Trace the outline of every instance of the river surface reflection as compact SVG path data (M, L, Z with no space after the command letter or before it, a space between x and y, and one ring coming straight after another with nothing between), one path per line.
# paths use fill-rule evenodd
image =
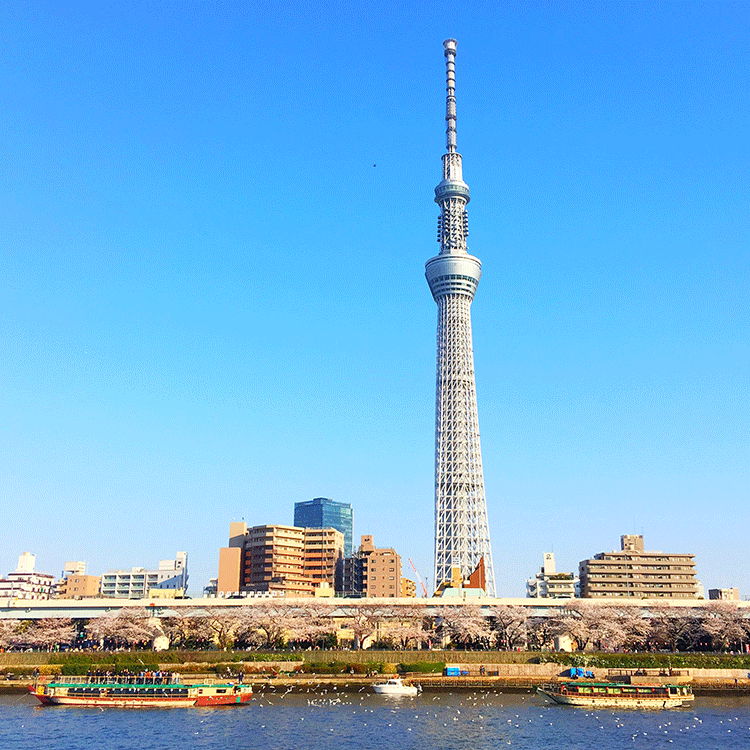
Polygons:
M206 748L220 750L286 750L307 748L318 750L368 750L372 748L395 750L482 750L486 748L509 748L543 750L647 748L677 750L750 749L750 697L698 698L690 708L661 711L606 710L596 711L547 704L536 694L499 693L490 691L426 692L414 698L391 698L375 695L364 689L358 693L319 690L307 693L259 692L249 706L214 709L91 709L38 706L32 696L0 695L0 748L11 750L150 750Z

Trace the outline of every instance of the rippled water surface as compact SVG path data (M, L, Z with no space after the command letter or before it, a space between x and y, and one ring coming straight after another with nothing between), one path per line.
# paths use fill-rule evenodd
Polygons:
M595 711L546 704L536 694L502 694L491 692L424 693L416 698L390 698L367 693L320 692L305 693L257 693L252 704L245 707L129 710L38 706L32 696L0 695L0 748L11 750L85 750L189 748L293 750L307 748L318 750L366 750L370 748L437 750L481 750L485 748L532 748L536 750L659 748L701 750L750 749L750 698L698 698L692 708L663 711Z

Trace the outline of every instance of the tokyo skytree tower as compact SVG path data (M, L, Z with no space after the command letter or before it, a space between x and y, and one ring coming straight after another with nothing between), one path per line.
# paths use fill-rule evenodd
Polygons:
M443 582L451 580L453 568L458 568L466 580L484 558L485 593L495 597L495 583L483 477L475 384L470 308L481 274L480 260L469 254L467 246L469 189L462 176L462 157L456 150L455 39L444 41L447 73L447 152L443 157L443 179L435 189L435 201L441 209L438 225L439 254L427 261L425 275L438 308L437 347L435 488L435 589Z

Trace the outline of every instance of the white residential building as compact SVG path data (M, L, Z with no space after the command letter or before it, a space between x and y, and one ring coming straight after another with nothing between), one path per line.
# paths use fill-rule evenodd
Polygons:
M558 573L556 569L554 553L544 553L542 567L533 579L528 579L526 583L527 598L575 598L578 593L578 577L571 572Z
M16 570L0 580L0 599L17 599L44 600L50 598L55 580L54 575L34 572L35 562L35 555L24 551L19 557Z
M161 590L170 589L183 594L188 590L187 552L177 552L175 560L161 560L157 570L150 570L140 567L135 567L128 571L122 570L110 570L102 576L101 593L103 597L130 599L138 599L148 597L150 589L157 589Z

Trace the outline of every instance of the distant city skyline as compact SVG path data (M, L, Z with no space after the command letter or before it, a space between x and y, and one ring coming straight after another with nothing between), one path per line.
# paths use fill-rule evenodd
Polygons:
M0 6L6 54L0 80L7 179L0 184L0 503L4 509L0 572L12 571L22 551L35 553L37 570L57 574L66 560L86 560L90 574L148 564L185 549L190 558L190 591L198 593L215 573L228 522L289 524L294 503L324 496L353 506L355 539L366 533L412 562L433 589L435 310L424 281L424 260L434 253L435 208L428 199L444 137L435 119L446 101L435 52L445 38L459 39L460 143L472 192L471 243L484 262L481 290L471 305L484 477L498 596L520 596L543 551L554 551L559 570L570 570L626 533L645 534L651 549L695 554L697 576L707 588L748 590L750 367L747 332L750 224L747 208L750 52L739 34L750 25L746 3L571 3L355 7L350 4L262 6L126 5L105 8L78 0L68 7L42 0Z

